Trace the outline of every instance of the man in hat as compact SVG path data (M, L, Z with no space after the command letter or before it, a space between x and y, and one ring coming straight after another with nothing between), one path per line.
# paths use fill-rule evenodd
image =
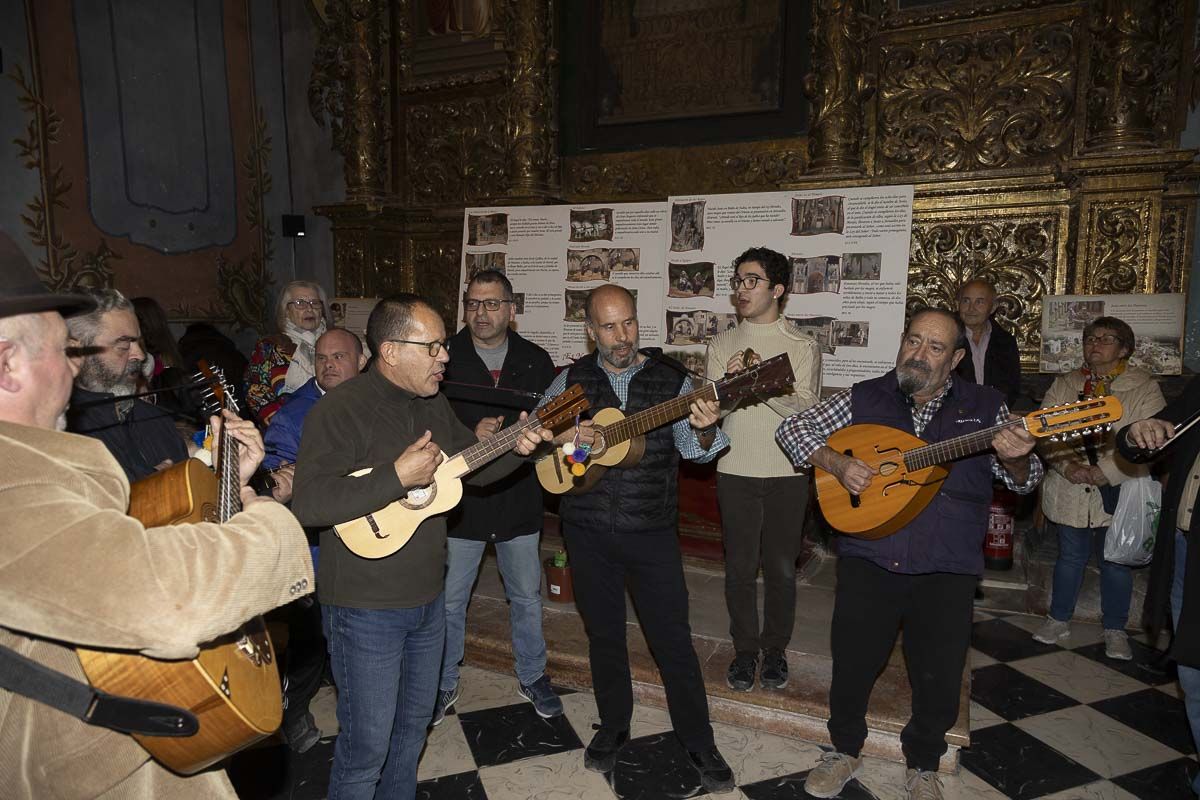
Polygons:
M99 440L62 432L76 369L67 355L68 332L62 316L92 308L86 296L48 294L13 240L0 233L0 452L0 513L6 521L0 528L0 646L77 682L86 681L73 646L135 652L152 658L179 659L195 657L199 645L237 628L242 622L312 591L313 576L306 538L295 518L274 500L259 498L245 484L263 457L262 441L252 424L229 415L223 423L239 442L242 510L223 525L200 523L148 529L126 513L130 488L122 468ZM224 770L211 770L185 778L156 763L133 737L51 708L61 690L37 700L0 687L0 773L6 777L5 797L237 798ZM93 722L112 701L100 700L85 716ZM0 670L0 686L10 687L17 671Z

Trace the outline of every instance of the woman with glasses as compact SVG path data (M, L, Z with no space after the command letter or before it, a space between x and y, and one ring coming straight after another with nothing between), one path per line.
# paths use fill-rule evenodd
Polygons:
M280 406L282 396L296 390L314 376L315 342L326 330L326 293L322 287L311 281L293 281L284 287L279 298L276 314L277 334L262 338L256 344L245 374L247 402L259 423L265 427Z
M1119 660L1133 659L1125 630L1128 620L1133 578L1130 567L1103 560L1103 545L1121 483L1146 474L1146 469L1129 463L1115 451L1115 430L1078 439L1043 444L1039 450L1048 467L1042 490L1042 510L1057 531L1060 552L1055 565L1049 617L1034 635L1035 640L1052 645L1070 638L1070 623L1093 549L1099 562L1103 632L1106 657ZM1114 395L1121 401L1124 410L1120 428L1154 415L1166 405L1157 383L1147 371L1127 364L1135 343L1133 331L1127 323L1115 317L1101 316L1086 325L1082 336L1084 362L1081 368L1057 377L1044 398L1043 407L1073 402L1086 397Z

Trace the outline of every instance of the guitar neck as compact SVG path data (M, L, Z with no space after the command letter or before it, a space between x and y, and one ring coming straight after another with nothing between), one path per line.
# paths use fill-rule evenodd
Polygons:
M222 523L241 511L242 505L240 497L239 442L227 433L223 423L221 433L217 467L218 483L218 519Z
M678 420L688 414L691 403L698 399L717 400L717 385L709 383L697 390L636 413L608 426L604 426L603 432L606 445L617 444Z
M541 426L538 416L532 415L523 422L506 428L451 457L448 461L461 461L461 466L455 469L456 477L461 477L487 464L515 448L524 431Z
M999 431L1008 428L1025 425L1025 418L1018 418L1007 422L974 432L909 450L904 453L905 462L910 470L920 469L980 453L990 448L992 440Z

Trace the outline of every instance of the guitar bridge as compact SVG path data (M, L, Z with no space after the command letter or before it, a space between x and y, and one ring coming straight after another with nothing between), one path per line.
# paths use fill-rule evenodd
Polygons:
M261 640L259 635L244 633L237 641L237 650L257 667L271 663L272 659L269 643Z

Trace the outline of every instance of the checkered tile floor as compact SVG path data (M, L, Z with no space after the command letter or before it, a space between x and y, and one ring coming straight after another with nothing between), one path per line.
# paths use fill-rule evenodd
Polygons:
M1037 644L1029 635L1042 621L1037 617L977 614L972 651L972 748L963 751L961 773L943 778L946 798L1193 798L1188 783L1199 767L1173 671L1163 672L1158 652L1140 642L1133 642L1134 662L1113 662L1104 657L1099 626L1075 624L1065 646ZM638 706L630 740L612 774L604 776L583 769L582 753L597 719L592 694L562 690L565 717L542 721L516 692L515 678L467 667L462 671L462 695L453 713L432 732L420 765L418 797L428 800L567 798L594 800L700 797L698 777L672 735L665 710ZM721 797L760 800L807 797L801 785L822 751L815 745L717 723L717 742L737 776L738 789ZM242 798L313 800L325 797L334 739L329 736L305 756L292 758L281 745L240 755L230 770ZM904 798L902 765L867 758L863 772L840 795L844 798ZM332 689L325 688L313 705L323 731L334 729Z

